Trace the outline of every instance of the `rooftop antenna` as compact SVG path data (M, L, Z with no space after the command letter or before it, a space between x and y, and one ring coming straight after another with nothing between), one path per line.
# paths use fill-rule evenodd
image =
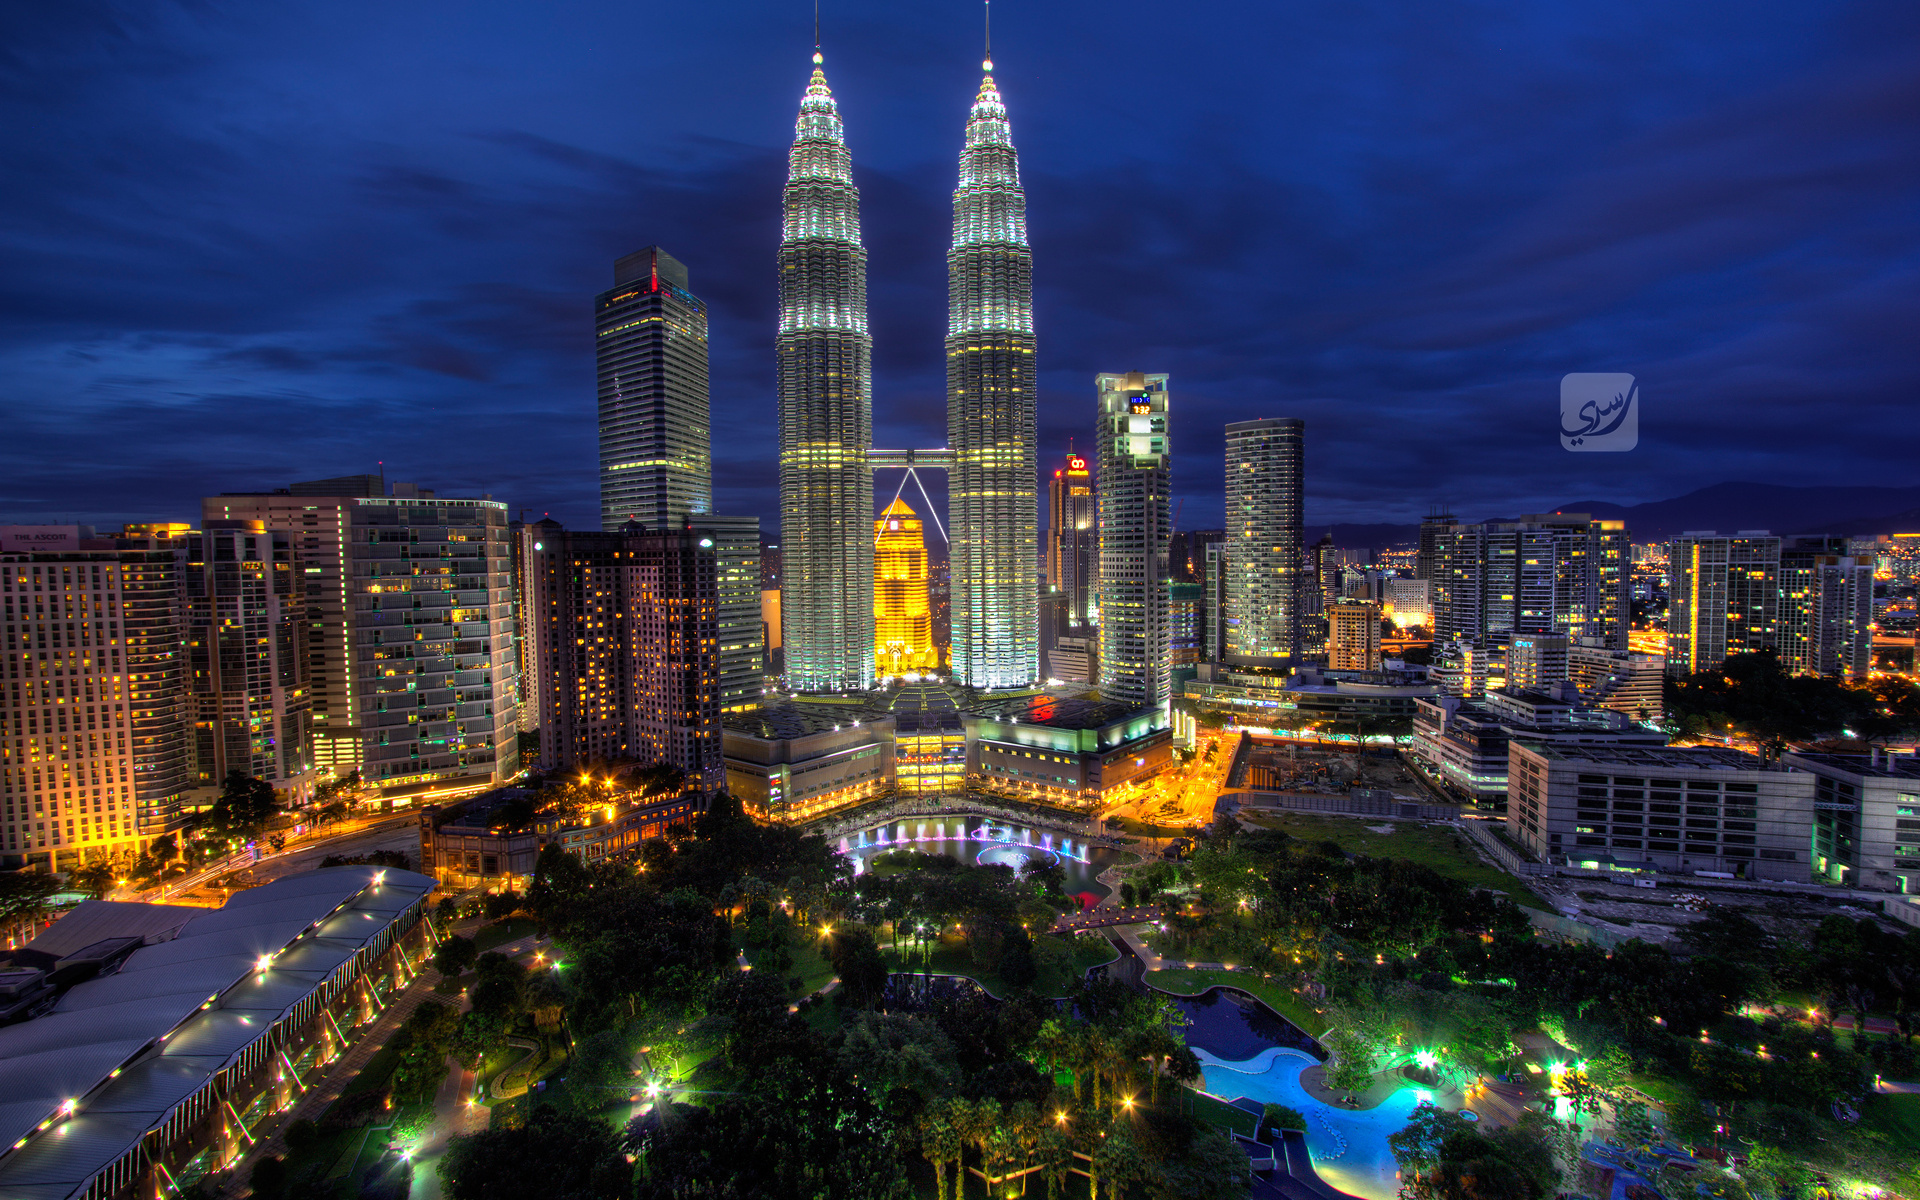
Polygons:
M990 0L983 0L984 38L984 53L982 67L984 71L991 72L993 68L991 56L990 17Z

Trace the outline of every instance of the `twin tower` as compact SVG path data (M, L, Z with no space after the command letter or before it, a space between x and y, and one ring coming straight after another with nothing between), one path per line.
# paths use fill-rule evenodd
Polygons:
M984 689L1022 687L1038 680L1036 385L1031 258L1017 158L990 61L968 119L954 200L946 351L948 443L941 450L875 451L872 438L871 341L867 310L867 262L843 124L816 52L815 68L800 107L784 198L784 236L779 252L780 321L777 341L783 565L782 611L788 686L800 691L861 691L876 680L873 471L893 467L945 468L949 473L952 672L957 682Z

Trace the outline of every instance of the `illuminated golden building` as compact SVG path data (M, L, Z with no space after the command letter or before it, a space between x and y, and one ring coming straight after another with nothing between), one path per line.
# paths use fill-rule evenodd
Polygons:
M921 519L902 499L896 498L875 522L874 577L876 652L879 674L886 676L933 671L939 666L939 653L933 642L928 586L928 563Z

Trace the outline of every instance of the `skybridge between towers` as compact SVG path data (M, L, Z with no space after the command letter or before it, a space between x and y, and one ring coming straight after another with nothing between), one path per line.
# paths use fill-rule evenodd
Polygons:
M954 464L954 451L946 447L929 449L871 449L867 452L869 465L874 472L885 470L906 470L913 478L928 506L928 515L932 517L943 539L947 538L945 527L915 473L919 470L934 470L951 471ZM906 481L904 476L901 483L902 490Z
M868 451L869 466L875 471L886 469L928 469L951 470L954 460L953 451L949 448L906 450L874 449Z

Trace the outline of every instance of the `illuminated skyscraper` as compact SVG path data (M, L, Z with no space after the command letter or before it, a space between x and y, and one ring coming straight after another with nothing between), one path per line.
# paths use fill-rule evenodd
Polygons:
M690 525L654 531L634 523L619 531L570 533L550 518L521 528L523 587L529 602L531 692L540 713L541 762L544 767L580 767L597 762L665 763L680 768L703 791L725 786L721 752L720 561L714 531Z
M1100 573L1100 686L1107 699L1147 707L1163 705L1169 700L1170 636L1168 620L1168 544L1171 534L1170 447L1167 428L1169 401L1166 375L1132 372L1097 376L1099 483L1097 499Z
M955 679L978 688L1022 687L1038 679L1036 432L1035 344L1032 314L1032 258L1026 235L1025 201L1005 107L990 73L984 77L969 117L954 202L953 241L949 254L948 439L954 457L949 480L952 581L951 653Z
M196 783L218 788L233 770L262 779L304 800L312 768L308 636L311 625L303 571L295 569L294 535L254 521L209 521L205 531L185 534L186 560L183 576L187 628L184 645L192 714Z
M817 64L800 107L784 196L785 230L779 252L780 321L777 339L782 533L785 576L782 591L786 677L798 690L831 691L865 688L874 678L872 479L868 455L872 442L870 371L871 342L866 311L866 256L859 234L858 202L843 126L823 72Z
M1380 664L1380 634L1381 612L1378 606L1368 600L1342 599L1335 602L1328 611L1329 628L1328 664L1331 669L1368 671L1378 669Z
M97 538L86 526L6 526L0 544L0 585L8 621L18 624L19 639L0 665L8 687L0 693L0 726L14 732L11 753L0 758L0 797L5 807L3 866L68 872L83 861L141 854L155 837L178 829L192 767L183 588L185 541L168 528L134 536Z
M1631 611L1626 589L1630 581L1630 535L1623 522L1594 520L1582 512L1527 515L1516 522L1439 527L1433 533L1431 604L1433 626L1437 641L1475 639L1501 633L1563 633L1571 638L1602 637L1612 648L1623 649Z
M1293 658L1300 650L1301 597L1306 590L1303 563L1303 422L1297 419L1273 418L1236 422L1226 425L1225 498L1229 568L1225 599L1225 639L1228 658L1242 662Z
M896 498L875 523L875 599L876 657L881 674L890 676L931 671L939 666L939 654L933 643L928 588L928 563L921 519L903 500Z
M295 568L303 574L316 766L339 777L357 769L368 786L445 795L497 785L518 775L519 657L514 644L513 563L505 502L439 497L432 491L398 481L382 496L378 476L352 476L298 483L272 493L231 493L203 499L202 513L208 529L220 522L255 521L292 535Z
M711 511L708 326L705 305L689 292L686 267L655 245L615 261L615 286L595 300L602 528L611 532L631 520L654 526L675 526L688 515Z
M1096 600L1095 590L1098 556L1094 486L1087 458L1069 453L1065 467L1056 469L1048 485L1050 507L1046 567L1049 587L1064 597L1064 623L1068 628L1093 624Z

